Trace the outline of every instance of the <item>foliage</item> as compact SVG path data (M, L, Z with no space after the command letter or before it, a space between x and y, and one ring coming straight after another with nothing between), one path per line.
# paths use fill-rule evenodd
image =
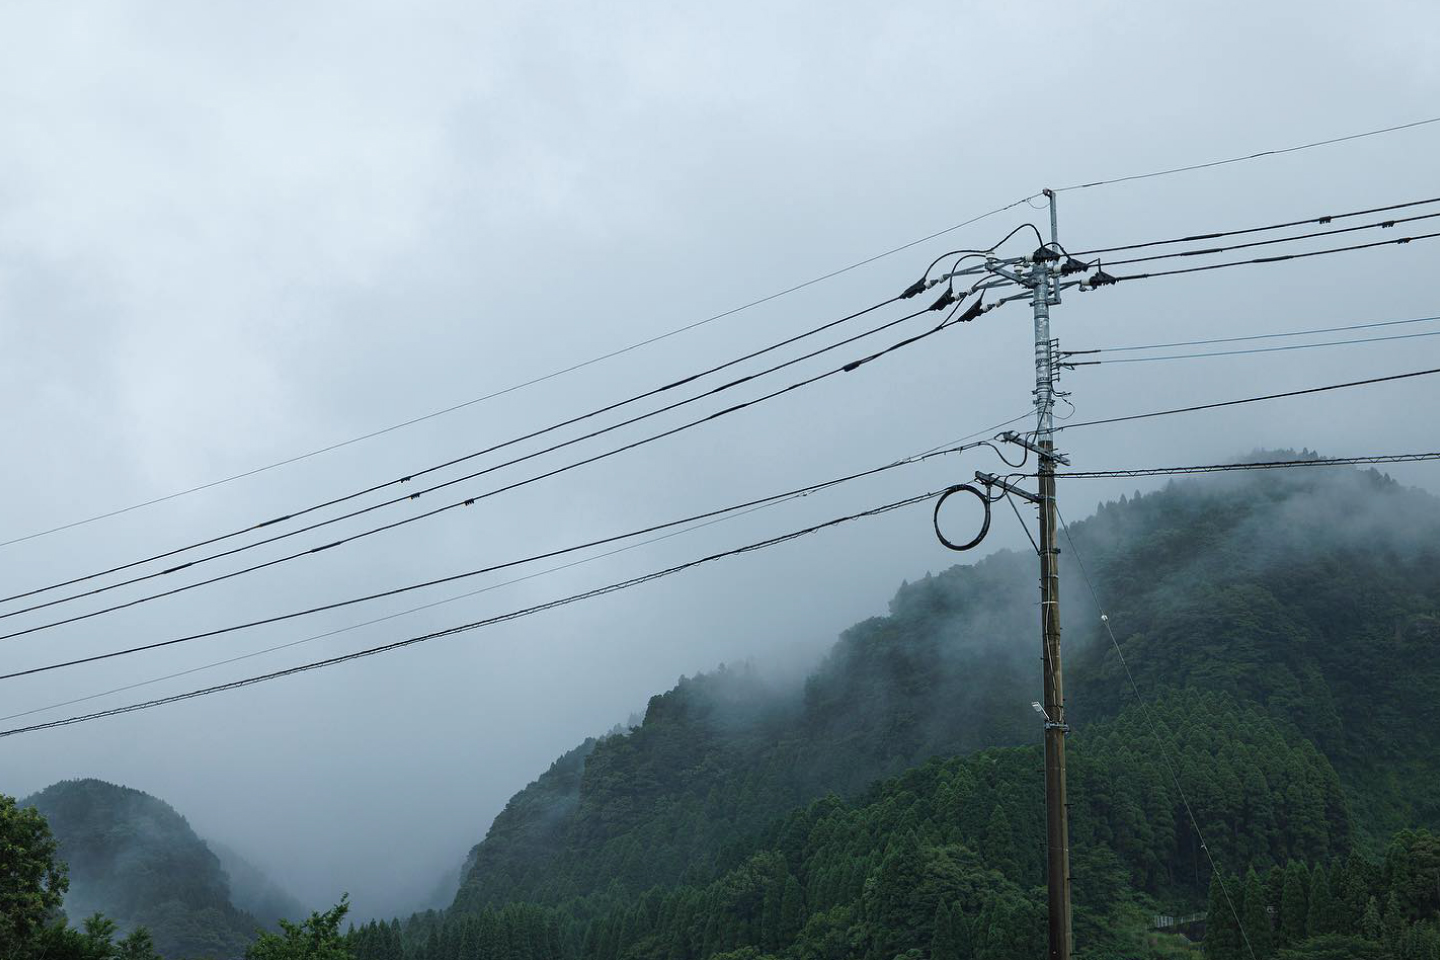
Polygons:
M346 936L340 932L340 926L349 910L348 894L335 907L323 913L313 912L310 917L300 923L283 920L279 921L280 933L263 932L247 949L245 955L248 960L353 960Z
M56 913L68 887L68 874L64 864L57 859L57 844L46 821L33 807L20 808L13 797L0 795L0 956L7 957L22 950Z

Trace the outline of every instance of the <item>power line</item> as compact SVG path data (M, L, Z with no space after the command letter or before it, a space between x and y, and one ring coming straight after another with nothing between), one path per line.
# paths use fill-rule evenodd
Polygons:
M1030 195L919 238L741 305L574 364L496 391L258 467L125 506L0 542L1 548L104 520L233 482L306 460L515 392L588 367L781 298L964 228L1023 204L1036 195Z
M330 667L349 661L380 654L518 619L574 603L606 595L668 577L695 567L722 559L758 551L857 520L878 515L932 499L944 491L938 489L837 518L777 536L576 594L476 621L345 654L284 669L170 696L81 715L0 731L1 738L85 722L241 688L283 677Z
M1423 317L1362 322L1344 325L1291 331L1238 336L1101 348L1092 350L1062 351L1063 355L1096 353L1127 352L1252 341L1373 328L1440 320L1440 315Z
M387 598L557 557L646 535L829 489L847 483L982 445L973 443L915 455L878 467L737 504L647 526L643 528L417 583L211 630L11 672L0 675L0 681L81 665L233 633Z
M1372 343L1429 337L1440 335L1440 330L1417 333L1380 336L1255 348L1142 357L1116 358L1088 361L1064 361L1062 365L1070 367L1182 360L1202 358L1232 356L1291 351L1323 347Z
M778 500L735 513L722 516L688 527L591 556L561 564L385 615L306 637L277 644L257 650L98 692L0 717L3 722L105 697L238 662L371 626L535 579L636 549L775 506L787 501Z
M1108 262L1111 267L1176 258L1213 255L1238 250L1318 238L1374 229L1390 229L1400 224L1432 219L1440 217L1440 213L1431 213L1405 218L1387 220L1341 228L1216 247L1150 255Z
M1384 455L1376 455L1342 458L1317 458L1168 467L1093 471L1069 471L1055 474L1061 479L1129 478L1168 475L1184 475L1241 471L1309 467L1342 466L1390 463L1419 462L1440 460L1440 452L1423 452L1419 453Z
M289 511L282 515L188 544L81 576L0 598L1 603L39 594L172 557L281 523L391 487L410 483L415 479L581 422L671 390L809 337L894 303L901 299L897 296L705 370L598 408L450 460L415 471L398 478L369 486L341 496ZM381 507L403 502L438 488L432 487L415 494L398 497L375 506ZM654 416L699 398L691 398L649 413L645 417ZM630 420L607 428L613 430L637 421ZM521 461L513 460L489 469L498 469ZM727 384L710 393L720 392L733 384ZM775 371L776 367L753 376L758 376ZM596 434L591 434L571 442L578 442ZM459 480L470 479L480 474L472 474ZM849 342L843 341L827 349ZM810 354L794 362L814 356Z
M549 567L545 569L346 626L163 675L0 717L0 723L105 697L298 646L441 606L600 560L758 512L809 495L803 492L789 497L769 501L750 508L727 514L601 553ZM996 430L1027 418L1028 413L990 426L901 459L916 460L950 447L957 447L975 438L993 434Z
M1266 395L1130 415L1068 424L1058 427L1057 430L1066 430L1081 427L1124 422L1182 413L1221 408L1276 399L1313 394L1347 388L1401 380L1432 375L1440 373L1440 367L1407 373L1366 379Z
M404 494L319 522L194 560L51 601L1 613L0 619L64 603L185 570L192 566L233 555L387 507L419 499L423 495L455 485L603 435L671 411L876 334L931 311L942 309L966 298L963 292L958 298L948 293L930 306L803 355L608 426L408 494ZM416 478L462 463L656 395L791 344L913 295L908 292L705 370L589 412L418 471L264 521L141 558L0 598L0 603L26 598L177 556L189 551L223 542L391 487L411 482ZM975 306L960 319L974 319Z
M1322 225L1337 220L1419 206L1440 202L1440 197L1359 210L1255 227L1198 234L1169 239L1136 243L1078 251L1072 255L1079 256L1117 252L1243 235L1312 224Z
M1366 249L1395 244L1403 245L1416 241L1440 237L1440 233L1430 233L1362 244L1291 254L1183 268L1126 275L1120 275L1110 278L1110 282L1118 282L1192 273L1245 265L1266 264L1284 261Z
M1057 188L1054 192L1065 192L1158 177L1243 162L1270 156L1276 156L1396 132L1440 122L1440 116L1359 133L1282 148L1272 149L1234 157L1104 180L1093 181Z
M296 463L543 383L773 301L948 234L1036 199L1040 194L1031 194L927 235L713 315L499 390L254 468L104 512L54 526L0 542L2 548L111 518L234 482ZM1299 151L1389 133L1440 122L1440 116L1341 137L1203 163L1055 188L1058 193L1168 175Z
M541 456L629 426L718 394L754 379L770 374L888 329L929 312L928 308L896 319L856 335L750 375L590 432L405 495L395 497L324 520L165 569L144 574L48 602L39 603L0 614L0 619L68 602L181 571L196 565L227 557L388 507L418 499L422 496ZM359 496L354 494L253 526L96 572L0 599L6 602L43 593L142 565L225 540ZM472 458L518 441L511 440L453 462ZM550 431L552 426L518 439L527 439ZM409 482L417 473L390 483ZM587 414L566 422L573 423L593 415ZM391 485L387 483L360 493L365 493Z
M616 448L553 469L429 511L353 534L323 545L258 563L206 579L59 620L0 635L0 640L6 640L85 620L251 573L359 540L458 508L472 505L476 502L616 455L681 432L836 375L850 372L871 361L954 326L956 322L948 318L939 325L854 361L747 401ZM251 545L256 546L323 526L377 508L371 507L346 516L329 520ZM30 610L56 605L76 596L26 608ZM18 610L0 615L0 619L28 611ZM208 559L240 552L240 548ZM109 587L90 591L89 596ZM966 314L975 312L978 302ZM204 560L197 560L186 566L192 566Z

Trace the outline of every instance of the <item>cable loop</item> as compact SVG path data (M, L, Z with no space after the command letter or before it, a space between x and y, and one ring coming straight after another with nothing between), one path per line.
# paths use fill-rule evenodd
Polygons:
M990 500L975 486L968 484L959 484L946 489L936 502L933 518L935 533L941 544L952 551L963 552L974 548L985 538L989 531L991 520ZM948 539L941 531L939 520L940 511L948 498L959 492L971 494L982 504L984 515L979 532L973 539L963 544L957 544Z

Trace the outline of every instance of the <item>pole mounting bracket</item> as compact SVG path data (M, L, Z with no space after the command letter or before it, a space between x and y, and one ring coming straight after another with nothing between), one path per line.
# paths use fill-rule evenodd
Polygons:
M1070 461L1065 454L1044 451L1038 446L1013 431L1006 431L999 436L1002 441L1016 444L1034 453L1039 457L1070 466Z
M977 471L975 475L976 481L988 487L995 487L1020 497L1034 504L1038 505L1044 503L1043 498L1020 488L992 474Z

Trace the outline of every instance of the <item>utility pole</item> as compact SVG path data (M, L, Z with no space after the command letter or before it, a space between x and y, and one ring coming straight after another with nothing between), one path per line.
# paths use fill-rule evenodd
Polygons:
M1048 189L1043 192L1049 202L1052 249L1038 249L1026 278L1032 291L1036 380L1034 393L1037 421L1035 441L1038 451L1040 534L1039 540L1042 635L1043 704L1047 814L1047 873L1049 912L1049 960L1072 960L1071 888L1065 741L1068 730L1066 723L1061 648L1054 446L1053 442L1056 365L1055 346L1050 335L1049 307L1058 301L1058 268L1056 195Z
M1071 887L1065 740L1067 731L1061 651L1055 464L1070 462L1054 450L1054 408L1060 367L1057 346L1050 333L1050 307L1059 304L1061 289L1115 281L1099 271L1087 281L1065 278L1091 267L1060 252L1055 192L1046 188L1050 219L1050 239L1047 243L1035 228L1040 245L1029 257L1001 258L987 252L984 266L955 270L945 278L989 272L995 280L972 288L981 290L1011 282L1028 290L1033 310L1036 428L1032 439L1007 431L1000 438L1023 447L1037 458L1038 493L1031 493L1000 477L977 471L974 479L988 490L1018 496L1037 505L1040 516L1039 540L1043 699L1032 704L1043 717L1047 818L1047 859L1049 960L1072 960ZM966 484L951 487L935 506L936 532L943 544L953 550L971 550L988 531L990 494ZM961 491L977 496L985 506L985 522L977 539L961 547L940 535L939 514L946 497ZM1025 299L1023 293L1005 299Z

